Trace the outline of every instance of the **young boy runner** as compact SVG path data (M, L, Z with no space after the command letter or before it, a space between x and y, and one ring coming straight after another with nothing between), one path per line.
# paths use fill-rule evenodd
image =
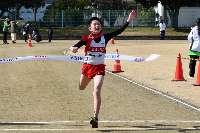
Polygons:
M100 108L101 102L101 98L100 93L104 78L105 72L104 58L106 53L106 46L109 40L114 37L122 33L129 24L135 17L136 15L135 11L132 11L129 15L129 17L124 25L123 25L117 30L111 33L105 34L103 35L101 31L102 31L101 23L100 19L96 17L92 17L89 21L88 24L89 28L88 28L91 33L89 36L83 36L81 40L76 44L75 45L70 47L69 49L74 53L78 52L78 50L81 46L85 45L85 56L89 57L87 62L83 63L82 73L80 78L79 87L80 90L84 90L90 81L94 78L94 89L93 93L94 101L94 117L90 120L90 124L92 124L92 128L98 128L98 116Z

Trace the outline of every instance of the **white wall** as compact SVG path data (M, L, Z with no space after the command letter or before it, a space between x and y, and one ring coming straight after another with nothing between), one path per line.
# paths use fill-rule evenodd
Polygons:
M179 23L179 27L191 27L196 25L196 19L199 18L200 18L200 7L181 7L179 11L179 18L178 16Z

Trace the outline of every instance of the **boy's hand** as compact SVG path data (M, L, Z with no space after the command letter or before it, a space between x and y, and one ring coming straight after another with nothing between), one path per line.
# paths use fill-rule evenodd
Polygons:
M69 49L70 51L74 53L78 52L78 47L71 46Z
M129 23L135 18L136 14L134 10L129 14L129 19L128 17L127 22L129 22Z

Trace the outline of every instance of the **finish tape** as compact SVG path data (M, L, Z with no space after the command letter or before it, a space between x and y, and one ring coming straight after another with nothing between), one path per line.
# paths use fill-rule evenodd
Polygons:
M10 58L0 59L0 63L13 62L19 61L34 60L57 60L70 61L87 62L87 60L90 58L94 58L90 56L58 56L50 55L46 55L44 56L32 56L22 57ZM105 54L105 59L111 59L122 60L132 62L141 62L153 60L160 56L160 55L155 54L151 54L148 58L142 57L137 57L124 55L112 54Z

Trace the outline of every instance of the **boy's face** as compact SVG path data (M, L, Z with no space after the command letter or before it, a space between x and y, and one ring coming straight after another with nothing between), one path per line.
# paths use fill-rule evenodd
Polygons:
M100 22L98 20L94 20L91 22L91 26L88 28L92 33L97 35L98 34L99 34L102 29Z

